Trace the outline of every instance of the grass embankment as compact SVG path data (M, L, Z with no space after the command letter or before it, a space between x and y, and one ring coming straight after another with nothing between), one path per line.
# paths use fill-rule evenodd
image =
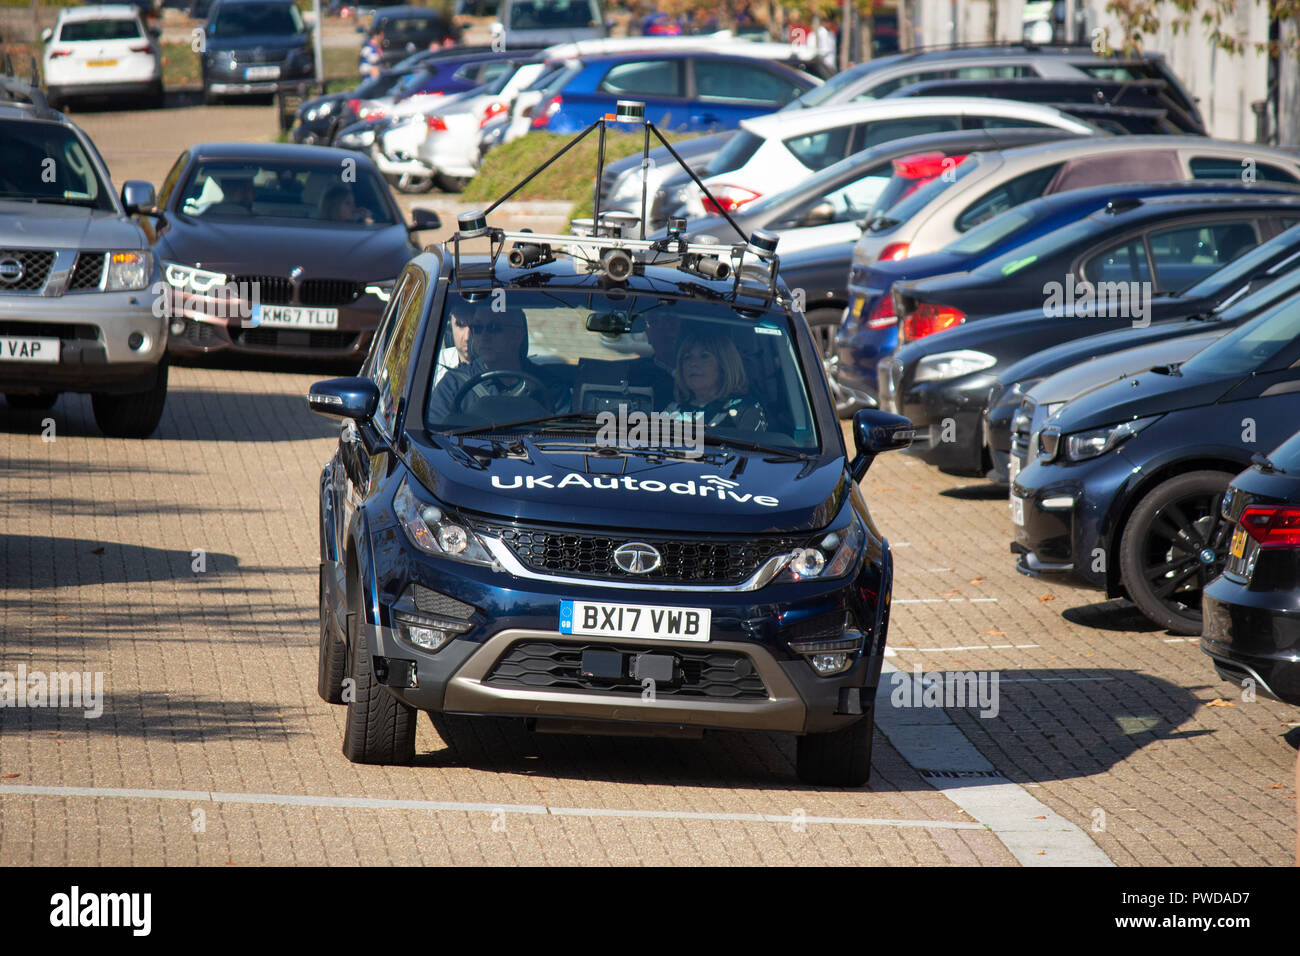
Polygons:
M467 202L490 202L502 195L561 148L572 137L536 131L488 152L477 175L466 187L461 198ZM598 133L594 132L562 156L543 173L513 196L513 200L569 200L575 203L572 218L590 217L592 213L592 197L597 161ZM643 140L641 133L609 132L606 139L605 160L609 163L641 151ZM690 138L693 134L666 134L671 143Z

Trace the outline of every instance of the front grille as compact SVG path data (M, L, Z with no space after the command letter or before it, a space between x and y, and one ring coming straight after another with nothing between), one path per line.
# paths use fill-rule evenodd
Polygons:
M102 280L106 261L106 252L83 252L78 254L76 262L68 286L68 291L73 291L98 289Z
M484 682L489 685L505 687L581 691L599 691L640 695L643 689L639 680L626 676L618 680L597 680L580 676L583 649L615 650L628 655L647 652L675 656L682 678L675 684L656 683L655 694L660 697L747 700L767 699L768 692L751 659L742 653L658 647L651 648L628 645L557 643L541 641L524 641L513 644L497 662Z
M305 306L346 306L356 301L363 293L363 286L356 281L333 279L308 279L301 283L299 291L299 302Z
M96 341L100 338L97 327L89 324L65 324L42 322L12 321L0 321L0 335L27 337L43 337L56 338L66 341Z
M534 571L583 577L637 581L656 581L668 583L736 584L745 580L774 555L792 551L804 543L794 538L748 538L744 539L631 537L620 537L558 529L493 525L476 525L476 529L485 534L502 538L519 560ZM649 573L629 574L614 564L613 553L616 548L633 541L651 544L659 551L662 559L660 566Z
M206 347L220 343L221 338L214 324L186 319L185 328L181 336L184 341L195 346Z
M263 304L282 305L292 304L293 290L291 279L285 277L250 275L232 276L232 281L237 284L247 283L256 286L258 301Z
M1011 429L1011 452L1023 461L1027 461L1029 456L1029 445L1031 434L1031 428L1036 410L1036 403L1026 397L1021 403L1017 411L1013 417Z
M0 249L0 292L38 291L44 288L55 258L55 253L50 250L10 249ZM21 268L21 275L7 282L3 275L14 268L11 261L16 261Z
M234 340L238 344L250 347L269 348L304 349L328 351L340 351L353 349L359 333L332 331L307 331L266 329L253 327L242 329L234 333Z

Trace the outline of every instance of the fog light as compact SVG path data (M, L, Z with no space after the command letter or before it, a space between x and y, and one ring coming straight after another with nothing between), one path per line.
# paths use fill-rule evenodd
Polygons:
M394 613L393 619L400 638L412 645L431 652L438 651L456 635L457 630L444 626L438 620Z
M851 663L851 655L846 652L834 652L830 653L821 653L810 655L807 659L819 676L829 676L847 670Z
M185 332L186 326L186 321L182 318L174 318L171 322L170 327L170 331L172 335L180 336Z

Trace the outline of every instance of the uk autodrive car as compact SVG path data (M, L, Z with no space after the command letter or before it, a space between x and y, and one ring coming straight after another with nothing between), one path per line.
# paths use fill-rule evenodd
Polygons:
M192 355L219 350L341 359L364 358L394 280L417 249L409 233L438 225L436 214L415 209L412 224L406 226L387 186L369 158L333 148L277 144L197 144L180 155L161 187L159 205L164 214L151 243L167 285L170 354Z
M523 718L537 731L697 734L709 728L798 734L798 775L806 782L859 787L869 775L874 696L887 635L894 563L857 484L877 453L910 440L906 419L866 409L855 419L856 452L845 449L813 339L774 278L753 278L776 265L747 252L729 278L706 278L709 257L731 257L731 246L693 246L684 256L660 265L648 242L609 237L566 240L580 255L547 249L524 233L508 235L513 263L459 257L447 246L418 256L404 271L360 377L316 383L310 407L346 420L338 447L321 474L321 697L335 703L351 679L343 753L357 763L408 763L413 759L416 712Z
M1230 481L1259 451L1276 447L1294 431L1300 409L1300 298L1291 297L1216 341L1182 364L1166 365L1104 385L1065 404L1030 441L1030 462L1010 486L1020 570L1034 574L1061 574L1074 583L1130 598L1149 619L1180 634L1201 632L1201 591L1223 566L1230 541L1219 519L1221 500Z
M1264 694L1294 704L1300 704L1300 629L1300 433L1261 458L1233 480L1224 496L1222 514L1233 530L1224 572L1206 587L1202 601L1204 624L1200 648L1211 658L1220 677L1242 686L1248 679Z

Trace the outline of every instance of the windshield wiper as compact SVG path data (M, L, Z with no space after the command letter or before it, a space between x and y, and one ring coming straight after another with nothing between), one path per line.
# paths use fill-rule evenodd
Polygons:
M706 444L713 444L725 447L730 446L740 449L799 460L807 460L810 456L806 453L793 450L773 447L742 439L706 434L703 439Z
M568 413L544 416L512 422L500 423L495 423L463 429L445 433L450 437L457 437L481 434L486 434L529 426L549 424L559 425L565 423L581 422L596 425L596 416L592 413Z

